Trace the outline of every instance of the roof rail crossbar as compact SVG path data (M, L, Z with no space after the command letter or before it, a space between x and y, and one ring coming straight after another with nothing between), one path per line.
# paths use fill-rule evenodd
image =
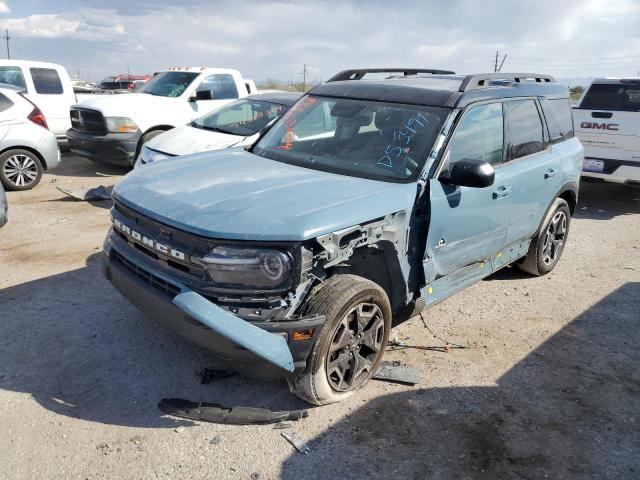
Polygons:
M420 73L442 75L455 74L455 72L446 70L430 69L395 68L372 68L370 69L352 69L343 71L330 78L327 82L341 81L346 80L361 80L366 74L373 73L402 73L406 76L411 75L416 75Z
M554 77L547 75L532 73L491 73L487 74L478 74L466 76L459 87L459 91L462 92L488 87L492 80L505 80L518 83L525 81L531 81L539 83L554 83L555 81Z

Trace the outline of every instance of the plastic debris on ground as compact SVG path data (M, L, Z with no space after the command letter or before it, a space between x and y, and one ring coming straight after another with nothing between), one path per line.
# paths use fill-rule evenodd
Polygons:
M57 186L56 188L61 192L71 197L81 201L110 200L111 198L111 192L113 187L106 187L100 184L100 186L93 188L80 189L76 190L71 190L67 189Z
M372 378L378 380L386 381L410 385L414 385L420 382L421 378L420 371L414 367L409 366L397 361L392 362L381 362L378 369Z

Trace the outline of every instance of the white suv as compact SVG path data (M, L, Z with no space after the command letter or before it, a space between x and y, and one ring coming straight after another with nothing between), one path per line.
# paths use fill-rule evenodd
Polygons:
M582 175L604 181L640 186L640 78L608 78L595 80L582 96L573 111L576 134L584 146L585 156Z

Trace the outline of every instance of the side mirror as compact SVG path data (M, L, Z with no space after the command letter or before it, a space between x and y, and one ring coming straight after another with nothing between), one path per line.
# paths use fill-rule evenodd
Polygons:
M482 188L490 186L494 183L495 175L495 171L491 165L485 161L465 158L455 163L451 169L449 175L440 177L440 181L450 184L475 188Z
M195 96L197 101L206 100L213 100L214 98L214 92L210 90L197 90Z

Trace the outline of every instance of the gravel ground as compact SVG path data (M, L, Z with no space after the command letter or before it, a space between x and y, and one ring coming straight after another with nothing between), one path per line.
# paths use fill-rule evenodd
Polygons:
M110 170L66 154L62 166L31 192L9 193L10 222L0 233L0 479L117 478L388 478L581 478L640 479L640 189L585 183L565 254L556 270L544 278L531 278L509 267L426 312L426 326L418 316L395 329L393 335L407 343L435 347L430 350L405 349L387 352L386 358L404 361L420 369L423 381L416 388L374 381L344 403L312 409L309 417L292 428L309 442L310 455L297 454L273 426L227 426L178 420L163 416L156 406L160 398L169 397L280 409L305 408L303 403L290 395L284 381L258 382L235 377L207 385L198 384L197 371L216 364L205 352L146 319L112 288L100 272L101 243L109 224L108 202L76 202L65 197L54 187L74 188L114 184L123 172ZM442 351L446 341L468 348Z

